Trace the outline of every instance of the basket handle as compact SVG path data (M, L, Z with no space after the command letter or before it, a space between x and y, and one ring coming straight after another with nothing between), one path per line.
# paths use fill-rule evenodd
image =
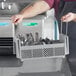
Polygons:
M66 33L64 34L68 35L68 22L66 22ZM60 33L62 34L63 22L61 20L61 26Z

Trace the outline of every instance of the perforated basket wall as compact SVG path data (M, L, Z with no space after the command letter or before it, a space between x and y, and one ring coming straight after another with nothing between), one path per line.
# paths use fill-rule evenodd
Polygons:
M27 46L25 46L21 47L20 56L20 57L22 60L32 58L40 58L44 57L42 58L47 57L51 57L64 56L65 54L65 47L64 43L59 43L61 44L55 44L41 45Z

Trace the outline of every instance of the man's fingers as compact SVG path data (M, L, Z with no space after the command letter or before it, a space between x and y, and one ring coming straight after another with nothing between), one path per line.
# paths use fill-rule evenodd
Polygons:
M16 23L20 23L22 20L23 19L18 19Z
M71 18L70 13L66 15L61 18L62 21L65 22L69 22L70 20L70 16Z
M12 16L11 19L14 24L17 24L21 22L23 18L23 16L21 15L17 15L19 14Z
M64 16L60 19L63 21L67 18Z
M17 23L19 19L18 16L12 16L11 18L13 23Z

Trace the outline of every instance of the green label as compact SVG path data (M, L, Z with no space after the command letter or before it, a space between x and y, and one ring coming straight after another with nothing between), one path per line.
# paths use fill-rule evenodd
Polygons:
M23 22L22 25L25 26L35 26L39 24L37 23L32 23L34 22L29 23Z

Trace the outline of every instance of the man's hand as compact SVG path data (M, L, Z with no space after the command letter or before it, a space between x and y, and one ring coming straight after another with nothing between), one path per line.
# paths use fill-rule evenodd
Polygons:
M19 14L15 15L14 14L11 18L13 23L15 24L20 23L23 19L23 15Z
M62 21L65 22L76 21L76 14L74 13L69 13L65 15L61 18Z

